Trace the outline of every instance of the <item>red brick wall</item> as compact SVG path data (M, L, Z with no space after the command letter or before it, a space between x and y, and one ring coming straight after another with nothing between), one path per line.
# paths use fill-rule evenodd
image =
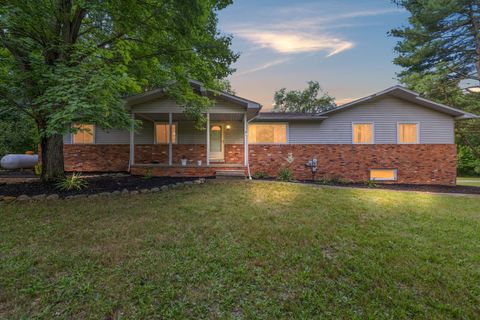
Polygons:
M65 171L108 172L127 171L129 159L129 145L121 144L98 145L90 144L66 144L64 147ZM168 145L135 145L135 164L148 164L155 163L168 164ZM206 146L195 144L178 144L172 146L172 158L173 164L180 164L182 156L186 156L189 164L196 165L197 160L202 160L204 165L206 161ZM243 145L227 145L225 147L225 157L226 163L239 164L243 164Z
M249 159L252 174L256 172L264 172L271 176L276 176L280 167L287 167L291 169L296 179L311 179L311 170L304 164L314 157L318 160L318 167L317 178L323 177L330 178L340 178L352 180L356 182L366 181L369 177L369 168L398 168L398 178L397 183L454 185L456 178L456 146L452 144L428 144L406 145L389 144L365 145L347 145L343 144L333 145L324 144L320 145L309 144L305 145L295 144L297 145L249 145ZM290 152L294 158L293 163L289 164L287 158Z

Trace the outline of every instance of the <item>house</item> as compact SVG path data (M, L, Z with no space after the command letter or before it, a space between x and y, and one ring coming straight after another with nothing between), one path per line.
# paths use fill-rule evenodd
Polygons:
M318 114L260 112L262 107L259 103L223 92L215 93L206 91L199 82L191 82L197 93L211 96L217 102L206 113L208 130L199 130L183 115L183 108L167 97L161 88L128 98L127 103L133 119L141 121L142 127L136 130L104 130L89 124L74 124L85 129L65 136L64 144L65 167L67 171L91 171L102 172L127 171L137 175L151 174L157 176L211 176L229 174L252 174L261 172L270 176L276 176L280 168L288 167L296 179L312 179L311 169L305 165L310 159L317 159L317 177L338 178L359 182L369 180L397 183L454 185L456 181L456 147L454 139L455 120L477 118L472 114L424 99L415 93L398 85L367 97L348 103L329 111Z

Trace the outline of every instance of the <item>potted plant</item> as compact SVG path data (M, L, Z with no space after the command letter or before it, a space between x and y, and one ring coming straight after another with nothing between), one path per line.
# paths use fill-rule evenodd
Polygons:
M187 159L185 155L183 155L181 159L181 164L182 166L186 166L187 164Z

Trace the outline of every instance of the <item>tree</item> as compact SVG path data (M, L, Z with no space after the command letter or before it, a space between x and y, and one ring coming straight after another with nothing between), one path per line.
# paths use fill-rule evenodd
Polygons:
M12 113L8 114L0 114L0 158L6 154L11 153L24 153L27 151L35 151L38 145L38 138L36 133L35 124L32 119L21 113Z
M319 113L336 107L333 97L324 92L317 81L308 81L308 87L302 91L297 90L289 91L284 88L276 91L274 95L274 111L279 112L290 112L313 113Z
M103 128L130 128L131 120L125 108L123 97L159 86L165 86L169 95L185 106L186 115L202 123L202 113L213 103L210 99L194 93L187 79L197 79L211 89L221 89L221 80L233 71L229 66L239 57L229 49L231 37L220 34L217 28L217 12L230 4L231 0L143 0L2 0L0 10L0 107L2 112L20 112L34 120L39 134L42 153L42 181L57 180L63 176L63 134L76 131L69 125L75 122L95 124Z
M403 7L410 12L409 26L391 31L392 36L403 38L395 48L398 54L394 62L404 68L399 77L414 73L424 74L441 72L450 78L457 79L480 81L480 3L476 0L393 0L396 4Z
M408 10L411 15L409 19L410 24L406 27L392 30L391 35L401 38L395 48L398 55L393 61L404 69L398 75L401 82L411 89L417 91L424 97L480 115L480 94L472 93L462 89L465 83L480 83L480 5L478 1L470 0L395 0L394 2ZM480 173L480 121L476 120L460 121L456 127L457 141L459 145L458 162L461 173Z

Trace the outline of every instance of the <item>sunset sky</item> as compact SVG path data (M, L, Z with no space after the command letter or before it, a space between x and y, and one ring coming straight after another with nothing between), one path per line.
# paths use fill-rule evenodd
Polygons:
M400 69L392 63L394 56L393 48L397 40L387 35L388 30L407 24L408 13L387 0L339 0L296 1L276 0L238 0L219 14L221 32L234 35L233 50L242 54L234 67L238 70L229 79L237 95L263 103L264 110L272 107L274 91L279 88L298 89L304 88L308 80L317 80L326 91L336 98L338 105L382 90L397 83L395 73Z

